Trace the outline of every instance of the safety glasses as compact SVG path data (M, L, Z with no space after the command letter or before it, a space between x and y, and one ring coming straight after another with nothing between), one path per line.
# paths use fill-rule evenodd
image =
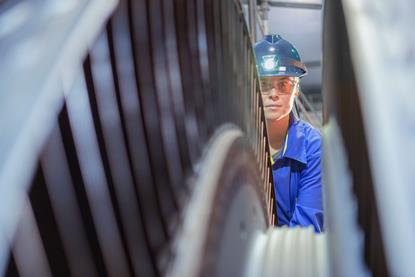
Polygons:
M270 77L265 77L260 79L261 87L261 93L264 95L270 95L273 89L274 89L276 94L279 95L287 95L292 94L298 83L298 80L296 79L285 78L281 79L277 79Z

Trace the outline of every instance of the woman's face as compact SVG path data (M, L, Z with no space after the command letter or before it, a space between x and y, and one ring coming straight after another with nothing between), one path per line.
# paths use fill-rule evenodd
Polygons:
M295 97L298 96L299 79L298 77L278 76L271 77L261 77L261 92L264 108L265 118L269 121L279 120L289 115L292 109Z

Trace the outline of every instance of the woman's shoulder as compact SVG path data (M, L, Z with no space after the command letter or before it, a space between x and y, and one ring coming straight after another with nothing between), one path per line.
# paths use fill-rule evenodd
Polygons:
M311 152L320 151L321 143L321 135L320 131L309 123L303 120L299 120L298 122L298 126L303 134L305 138L306 144L307 152Z
M301 119L297 121L298 126L307 138L316 139L321 140L321 135L320 130L316 128L308 122L305 121Z

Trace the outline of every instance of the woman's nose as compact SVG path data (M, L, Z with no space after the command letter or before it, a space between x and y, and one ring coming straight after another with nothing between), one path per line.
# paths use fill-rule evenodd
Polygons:
M276 89L274 88L272 88L270 92L270 97L273 99L280 97L279 96Z

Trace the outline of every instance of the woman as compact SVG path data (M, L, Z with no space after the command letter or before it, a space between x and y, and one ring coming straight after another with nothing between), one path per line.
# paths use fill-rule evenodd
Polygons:
M322 205L321 160L321 134L309 124L295 117L292 111L294 100L299 94L300 78L307 73L305 66L301 61L299 54L293 45L278 35L267 35L264 39L256 43L254 47L258 71L260 79L262 96L270 146L273 175L277 202L278 225L299 226L306 226L313 225L316 232L323 232L323 209Z

